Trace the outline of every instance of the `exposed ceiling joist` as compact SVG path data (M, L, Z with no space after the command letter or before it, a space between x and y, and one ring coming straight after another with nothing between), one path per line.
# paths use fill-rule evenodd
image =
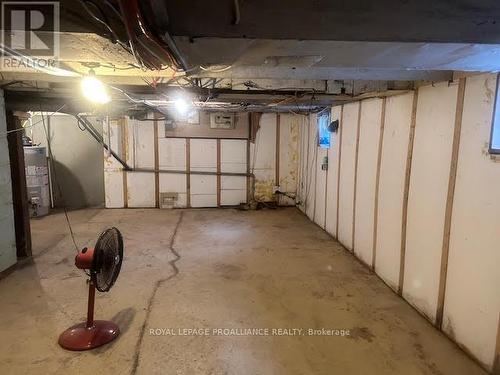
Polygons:
M187 1L181 0L157 1L165 4L169 19L156 19L157 23L163 25L173 36L235 38L288 40L292 39L303 40L361 41L460 43L500 43L500 3L495 0L381 0L377 1L355 0L347 1L315 0L289 0L285 2L262 0L243 1L225 0L212 1L198 0Z

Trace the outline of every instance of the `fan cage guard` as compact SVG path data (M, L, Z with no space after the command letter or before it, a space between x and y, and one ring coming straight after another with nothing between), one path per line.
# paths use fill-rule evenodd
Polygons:
M94 257L95 262L93 266L95 272L91 272L91 279L94 283L98 291L103 292L109 291L114 284L120 271L123 257L123 239L121 234L117 228L113 227L104 231L99 237L96 243Z

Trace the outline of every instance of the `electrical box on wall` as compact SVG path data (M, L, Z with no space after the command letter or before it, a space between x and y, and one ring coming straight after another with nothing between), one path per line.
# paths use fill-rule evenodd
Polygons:
M323 171L327 171L328 169L328 156L324 156L322 161L321 168Z
M216 112L218 113L210 113L210 128L213 129L234 129L235 127L235 115L236 114L232 113Z

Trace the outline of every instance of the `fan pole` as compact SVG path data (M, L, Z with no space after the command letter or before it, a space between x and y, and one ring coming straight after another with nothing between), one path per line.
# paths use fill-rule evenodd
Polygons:
M94 326L94 311L95 291L95 286L92 280L90 278L89 283L88 305L87 316L86 327L89 328L93 326Z

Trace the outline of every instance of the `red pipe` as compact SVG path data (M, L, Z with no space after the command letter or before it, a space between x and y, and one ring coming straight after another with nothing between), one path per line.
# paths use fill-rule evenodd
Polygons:
M166 50L164 45L149 31L141 14L137 0L119 0L120 8L125 24L128 37L132 44L134 50L137 50L136 45L136 41L139 33L147 39L152 44L154 48L158 50L162 56L158 56L146 46L142 46L150 56L149 57L156 61L147 60L148 63L152 65L156 69L161 69L161 63L165 63L176 68L180 68L175 61L168 50Z

